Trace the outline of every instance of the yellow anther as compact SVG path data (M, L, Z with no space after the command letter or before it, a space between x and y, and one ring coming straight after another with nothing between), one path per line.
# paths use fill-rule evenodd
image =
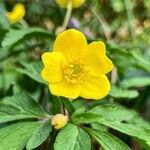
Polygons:
M68 82L72 84L80 83L83 82L84 79L86 75L87 71L85 65L82 63L82 59L78 58L80 59L75 58L77 59L70 60L68 61L68 65L64 67L64 77L67 81Z
M71 68L73 68L75 66L72 64L68 66Z

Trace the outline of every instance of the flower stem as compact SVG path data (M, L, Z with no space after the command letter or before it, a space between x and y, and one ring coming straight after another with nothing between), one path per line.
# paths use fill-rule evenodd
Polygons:
M116 84L117 82L118 72L117 74L117 69L118 68L114 67L111 73L111 82L112 84Z
M133 9L132 5L132 1L130 0L124 0L124 4L127 16L128 27L130 35L133 39L134 35L133 21L133 17L134 18L132 10Z
M25 28L29 28L29 24L23 19L19 21L21 25L22 24Z
M61 105L61 110L64 115L66 115L66 111L62 101L59 96L57 97Z
M66 29L70 19L72 10L72 0L68 0L67 9L67 10L64 21L62 26L65 30Z

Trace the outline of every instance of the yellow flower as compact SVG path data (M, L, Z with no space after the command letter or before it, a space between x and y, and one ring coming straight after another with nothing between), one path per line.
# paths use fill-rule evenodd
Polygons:
M65 126L68 122L68 117L61 114L56 114L56 115L52 117L52 124L56 130L60 129Z
M81 6L85 1L86 0L72 0L72 4L73 8L76 8ZM68 1L70 0L56 0L56 1L60 7L67 7Z
M10 22L11 24L12 22L12 24L20 21L25 15L25 8L23 4L19 3L17 4L13 7L13 8L12 12L7 12L6 17L7 15L7 17Z
M62 96L74 99L80 96L89 99L100 99L106 96L110 89L110 85L109 81L105 75L107 73L111 71L113 67L111 60L106 56L105 44L102 42L93 42L88 45L84 35L80 32L74 29L70 29L65 31L57 36L56 40L54 44L53 52L47 52L42 55L42 60L45 66L41 73L42 78L48 82L50 90L53 95Z

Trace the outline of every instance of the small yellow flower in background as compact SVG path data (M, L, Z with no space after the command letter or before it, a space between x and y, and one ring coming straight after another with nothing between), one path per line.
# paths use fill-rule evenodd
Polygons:
M23 20L22 19L25 15L25 8L23 4L19 3L17 3L13 8L12 12L7 12L6 17L7 15L7 17L10 22L11 23L13 23L11 24L21 21L19 20Z
M65 31L57 36L56 40L54 44L53 52L47 52L42 55L42 60L44 64L44 68L41 73L42 78L48 82L50 90L53 95L62 96L74 99L80 96L87 99L100 99L106 96L110 89L110 85L109 81L105 75L107 73L111 71L113 67L111 60L106 56L105 44L102 42L93 42L88 45L84 35L80 32L74 29L70 29Z
M56 115L52 117L52 124L56 130L60 129L65 126L68 122L68 117L61 114L56 114Z
M86 0L72 0L72 4L73 8L76 8L81 6L85 1ZM56 1L60 7L62 7L66 8L69 0L56 0Z

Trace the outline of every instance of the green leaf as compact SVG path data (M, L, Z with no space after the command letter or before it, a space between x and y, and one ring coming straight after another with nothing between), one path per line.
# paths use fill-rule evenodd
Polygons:
M149 147L150 149L150 142L147 142L147 144Z
M38 128L34 131L32 135L28 141L26 146L27 150L31 150L37 147L43 143L48 137L51 131L51 128L50 121L48 121L46 122L42 124L40 124L42 125L38 127L40 128Z
M92 129L88 129L89 133L96 139L99 144L101 144L101 145L104 149L105 150L131 150L126 144L116 137L111 134L110 133L97 130Z
M9 88L12 84L16 83L19 76L18 72L16 72L15 67L17 66L15 66L13 61L9 59L8 60L2 63L1 63L3 67L3 77L1 78L2 82L3 82L2 87L5 91L9 89Z
M126 120L126 121L131 119L136 116L136 113L134 111L130 111L119 105L113 104L104 104L97 106L91 109L89 112L95 114L99 115L104 118L111 121L122 121Z
M121 106L113 104L102 104L104 105L100 105L93 108L89 111L84 113L77 114L73 114L72 118L72 122L76 124L89 123L97 122L103 120L103 118L108 119L106 120L115 121L113 120L120 121L129 120L135 116L136 116L136 113L134 112L129 111L125 109Z
M149 141L150 141L150 125L141 118L140 118L136 112L129 110L128 110L121 106L114 104L102 104L93 108L89 111L84 114L89 113L94 116L95 115L97 115L97 120L95 117L95 120L91 120L91 117L88 118L88 116L82 118L82 115L85 116L82 114L80 115L74 115L73 118L75 118L75 121L80 124L85 123L91 123L95 121L96 122L124 133L142 140L146 142Z
M19 30L17 29L12 29L7 33L5 38L4 39L2 43L2 47L12 47L21 42L24 40L28 39L29 41L29 38L33 37L37 36L35 37L40 36L50 38L51 35L45 30L41 28L33 27L29 27L31 28L23 28Z
M27 142L30 137L34 132L36 130L40 127L42 123L34 122L21 122L23 123L18 123L6 126L7 127L2 127L0 130L0 150L22 150L25 146Z
M6 59L9 55L9 49L7 48L0 48L0 62Z
M74 108L71 103L70 100L63 97L62 98L61 96L60 101L62 101L63 104L71 114L72 113L74 112Z
M121 88L116 86L112 86L111 89L110 93L108 94L111 96L117 98L131 98L129 99L134 98L135 98L139 95L137 91L135 90L129 90Z
M96 122L97 123L92 123L90 124L92 129L98 130L106 132L108 131L108 127L105 126Z
M57 150L91 150L91 143L89 135L82 129L81 129L74 125L70 124L69 124L61 130L56 138L56 140L54 144L54 149Z
M100 123L116 130L117 130L121 132L137 138L145 141L150 141L150 128L149 130L143 127L142 127L136 123L126 122L119 122L115 121L109 122L111 121L103 120L102 122L102 120L98 123Z
M34 80L40 83L46 84L45 83L43 79L42 79L40 75L42 70L42 63L38 61L30 63L21 63L21 65L25 68L17 68L16 70L19 72L28 76Z
M100 105L95 107L88 112L99 115L99 113L102 117L102 119L96 121L108 127L112 128L121 132L137 138L146 141L150 141L150 125L141 118L138 115L138 114L133 111L129 110L126 109L120 106L112 104L103 104L105 105Z
M13 96L4 98L3 101L0 102L0 123L3 123L9 121L24 119L31 118L42 118L49 117L49 116L42 108L37 102L30 97L23 93L21 94L17 94Z
M124 79L120 84L121 86L126 88L135 87L140 87L149 86L150 84L150 77L133 77L135 78Z
M0 28L2 32L2 29L9 29L10 27L10 25L7 18L5 14L6 14L6 11L5 4L4 0L1 0L0 3Z
M127 70L129 68L125 67L129 65L132 66L134 65L136 61L134 57L133 58L132 54L125 50L118 48L118 45L117 45L113 43L114 44L110 43L106 43L108 44L106 45L109 52L110 50L112 61L113 59L113 63L116 65L120 72L123 72Z
M75 110L73 113L73 115L76 115L81 114L85 112L86 112L87 108L86 103L87 105L87 101L83 99L79 98L75 99L77 100L72 101L72 103L71 103L73 106Z
M87 123L85 124L96 122L100 119L101 119L101 116L96 114L90 113L86 112L88 113L84 113L77 115L73 115L71 121L75 124L76 124Z
M150 71L150 69L149 64L150 66L149 54L143 55L141 51L140 52L138 51L131 51L132 56L133 56L136 61L135 65L136 67L141 69L149 73ZM143 41L142 41L141 45L140 43L141 42L141 38L140 40L139 38L140 42L138 41L139 45L141 46L142 43L143 46ZM146 41L144 38L143 40ZM146 36L147 38L147 35Z

